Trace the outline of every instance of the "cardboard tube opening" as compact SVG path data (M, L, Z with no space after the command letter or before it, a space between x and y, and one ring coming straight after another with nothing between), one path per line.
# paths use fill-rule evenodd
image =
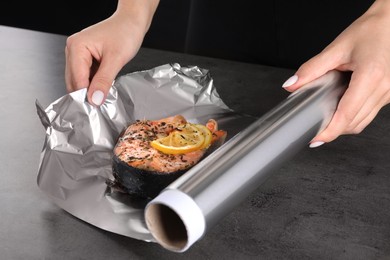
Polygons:
M184 252L203 235L206 229L205 219L203 213L193 198L179 190L173 190L167 189L162 192L145 207L145 216L146 224L149 230L158 243L165 248L175 252Z
M187 231L185 226L183 222L176 212L169 207L161 204L151 204L145 214L146 220L150 231L161 245L166 248L175 251L180 251L187 245L188 241Z

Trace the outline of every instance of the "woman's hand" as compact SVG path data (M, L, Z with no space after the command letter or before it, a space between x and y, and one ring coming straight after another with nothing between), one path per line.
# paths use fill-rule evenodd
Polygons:
M315 147L334 140L339 136L345 134L357 134L363 131L366 126L373 120L381 108L390 102L390 1L382 0L377 0L368 11L353 23L343 32L328 46L320 53L302 65L298 70L295 75L286 81L283 86L289 91L294 91L303 85L319 77L329 71L334 69L342 71L352 71L352 76L349 86L339 102L337 109L329 125L311 141L310 147Z
M67 91L70 92L83 88L88 88L87 96L89 103L98 106L103 103L110 88L115 78L124 65L132 59L138 51L142 43L144 37L149 27L154 13L158 4L158 0L120 0L116 11L112 16L105 20L70 36L67 40L65 51L66 59L66 64L65 75Z

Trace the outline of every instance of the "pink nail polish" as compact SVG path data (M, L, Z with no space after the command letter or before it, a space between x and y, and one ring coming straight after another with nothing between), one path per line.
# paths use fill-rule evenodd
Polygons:
M315 141L317 142L310 143L309 147L311 148L315 148L320 146L324 144L324 142L320 141Z
M288 78L282 86L284 88L288 87L294 84L298 81L298 76L296 75L291 76L289 79Z
M104 96L104 93L102 91L98 90L94 92L92 96L92 101L95 105L100 106L102 104Z

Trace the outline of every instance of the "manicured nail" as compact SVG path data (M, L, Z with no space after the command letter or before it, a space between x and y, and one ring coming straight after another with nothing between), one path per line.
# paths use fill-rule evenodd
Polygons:
M309 147L311 148L315 148L320 146L324 144L324 142L320 141L315 141L317 142L310 143Z
M92 96L92 101L95 105L100 106L102 104L104 96L104 93L102 91L98 90L94 92Z
M286 82L285 80L285 83L281 86L284 88L288 87L294 84L298 81L298 76L296 75L291 76Z

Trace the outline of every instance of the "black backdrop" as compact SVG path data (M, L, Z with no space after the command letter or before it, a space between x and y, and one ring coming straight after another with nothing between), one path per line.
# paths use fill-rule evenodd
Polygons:
M374 0L268 0L160 0L160 4L143 45L147 47L248 62L290 68L296 68L303 62L320 51L354 20L362 14ZM115 10L117 0L96 0L28 1L20 2L3 0L0 15L0 24L60 34L69 35L82 29L107 17Z

